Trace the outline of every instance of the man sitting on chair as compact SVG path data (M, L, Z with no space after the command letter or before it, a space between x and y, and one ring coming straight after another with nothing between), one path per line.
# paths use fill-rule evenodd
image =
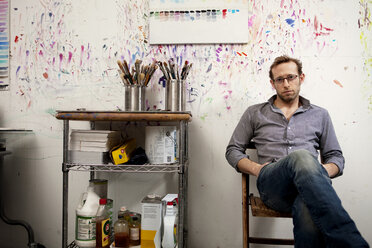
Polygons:
M327 110L312 104L306 99L299 95L301 85L305 78L302 69L302 64L299 60L286 56L281 56L276 58L270 68L270 83L277 93L266 102L251 106L247 108L234 131L227 147L225 156L229 163L239 172L246 173L257 176L257 186L261 199L268 207L281 212L291 212L293 216L295 247L307 247L311 248L332 247L338 248L345 247L370 247L362 237L355 224L343 207L340 200L331 184L331 178L342 175L344 166L344 158L336 136L334 128ZM254 142L257 152L259 163L255 163L248 158L245 152L250 142ZM317 160L319 149L321 157L321 163Z

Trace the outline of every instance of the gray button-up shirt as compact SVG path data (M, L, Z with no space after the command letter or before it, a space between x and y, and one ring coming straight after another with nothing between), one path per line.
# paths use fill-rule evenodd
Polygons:
M253 142L257 150L258 159L260 164L276 161L286 156L292 152L301 149L307 150L317 158L320 150L321 160L322 163L333 163L337 165L339 169L338 176L342 174L344 166L344 158L334 130L332 122L327 110L312 104L306 99L300 96L300 101L301 105L289 120L287 120L281 110L274 105L275 95L266 102L250 106L244 113L233 133L226 150L225 156L229 163L238 171L237 164L243 158L247 157L245 152L249 144Z

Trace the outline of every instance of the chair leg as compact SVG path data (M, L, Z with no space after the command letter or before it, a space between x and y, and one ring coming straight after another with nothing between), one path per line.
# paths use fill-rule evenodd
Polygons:
M252 206L250 201L249 194L249 175L247 174L242 173L242 216L243 222L242 220L243 230L243 248L249 248L251 242L252 243L258 244L285 245L294 245L294 239L282 239L272 238L250 237L249 234L249 205L251 205ZM288 217L290 216L286 216L284 217ZM283 217L285 216L280 216Z

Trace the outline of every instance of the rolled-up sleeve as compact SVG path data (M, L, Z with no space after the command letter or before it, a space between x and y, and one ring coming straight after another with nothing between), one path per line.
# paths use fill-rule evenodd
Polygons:
M251 139L253 134L253 130L250 122L250 118L249 109L247 109L241 118L232 135L226 150L225 156L230 165L234 168L239 172L237 165L239 161L243 158L247 158L248 157L245 152Z
M320 138L320 151L322 163L333 163L337 165L339 169L339 173L335 177L342 175L344 167L345 161L343 156L342 151L336 136L335 130L330 117L328 111L324 111L323 124L324 129Z

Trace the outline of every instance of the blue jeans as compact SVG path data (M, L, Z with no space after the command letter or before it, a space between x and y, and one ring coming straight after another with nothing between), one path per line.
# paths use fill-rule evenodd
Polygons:
M307 247L312 248L333 247L337 248L350 247L370 247L363 238L357 228L354 222L342 206L340 200L332 186L327 172L321 164L307 150L299 150L290 154L286 157L276 162L267 165L262 168L257 180L257 185L262 201L268 206L278 211L285 212L291 212L293 216L295 247L303 248Z

